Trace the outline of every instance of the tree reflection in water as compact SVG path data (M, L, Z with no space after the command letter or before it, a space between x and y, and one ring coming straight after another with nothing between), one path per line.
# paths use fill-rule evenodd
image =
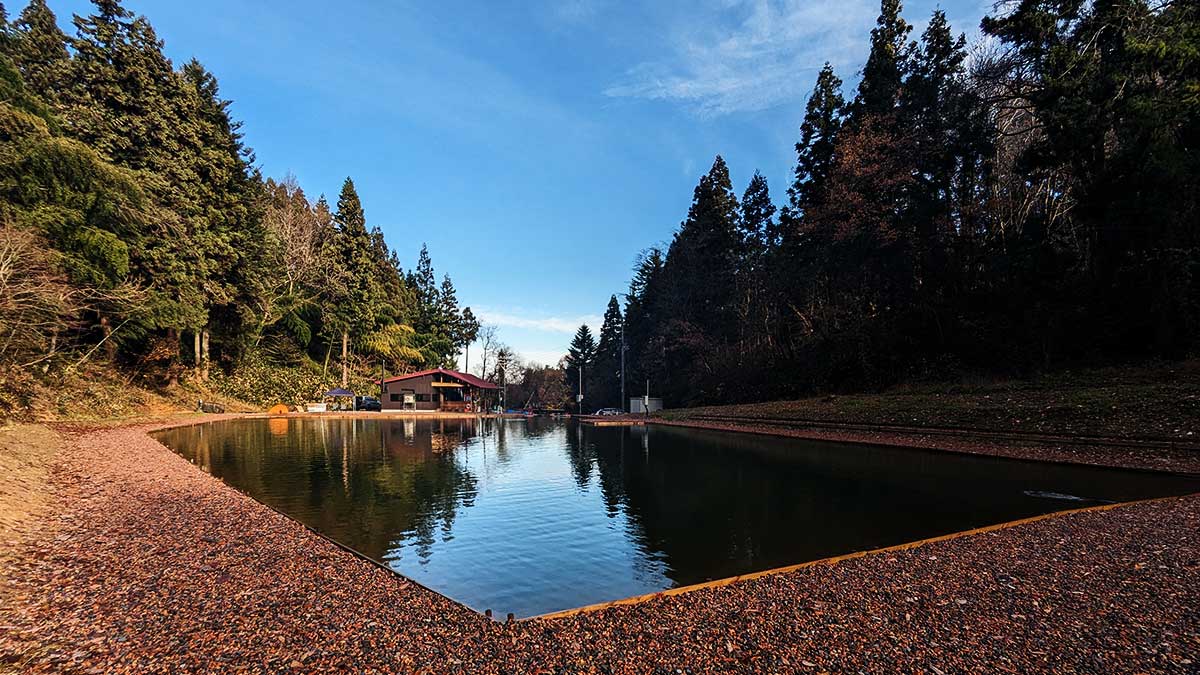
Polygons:
M158 438L225 481L332 538L477 609L491 608L525 616L933 536L1067 508L1196 491L1200 483L1177 477L939 453L665 427L593 427L551 420L329 418L230 421L168 430Z
M374 558L397 555L398 545L411 544L421 558L429 558L439 533L449 537L458 509L472 506L477 495L477 479L455 458L465 441L479 434L476 420L406 420L384 425L372 420L333 418L321 420L273 419L265 426L260 420L240 420L213 427L202 425L169 430L158 436L163 443L182 452L206 470L273 507L296 517L311 527Z

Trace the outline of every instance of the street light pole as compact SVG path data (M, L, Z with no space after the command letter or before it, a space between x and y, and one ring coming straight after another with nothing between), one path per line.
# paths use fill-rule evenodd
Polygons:
M625 326L624 318L622 316L621 331L621 388L620 409L625 413L627 404L626 397L625 379L626 375L625 366L625 353L626 349L625 340L625 334L624 330Z
M627 412L628 402L626 395L626 352L625 329L628 309L628 305L631 300L631 296L626 293L616 293L626 300L626 307L621 317L621 356L620 360L621 364L621 394L620 407L623 412Z

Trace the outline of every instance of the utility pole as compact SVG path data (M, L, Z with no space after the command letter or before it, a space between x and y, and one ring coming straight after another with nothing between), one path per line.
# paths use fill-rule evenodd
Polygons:
M625 380L626 375L625 368L625 354L626 350L625 339L625 334L624 330L625 326L624 318L622 316L621 329L621 356L620 360L621 372L620 374L621 386L620 409L625 412L627 406Z
M648 377L646 383L646 393L643 402L643 407L644 415L647 419L649 414L650 388L650 382Z
M627 412L629 404L626 395L626 352L625 329L629 303L631 300L631 296L625 292L616 294L622 297L626 300L626 306L624 310L621 314L621 356L620 360L621 366L621 393L620 408L623 412Z
M581 415L583 413L582 402L584 397L583 392L583 378L582 380L583 367L582 362L577 364L577 367L579 379L579 392L577 396L577 413Z

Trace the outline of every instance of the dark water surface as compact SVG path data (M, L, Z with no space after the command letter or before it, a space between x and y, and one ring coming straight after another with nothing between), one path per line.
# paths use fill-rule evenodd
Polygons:
M229 420L156 433L161 442L237 488L325 534L474 609L528 616L861 550L886 546L1063 509L1200 491L1200 480L1163 475L670 427L594 427L548 420L318 419Z

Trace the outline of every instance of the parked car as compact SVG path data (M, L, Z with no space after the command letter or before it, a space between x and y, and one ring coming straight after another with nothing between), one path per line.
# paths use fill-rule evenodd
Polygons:
M603 408L596 411L593 415L600 416L617 416L623 414L621 410L614 408L608 407L610 408Z
M382 409L381 402L378 398L367 396L359 396L355 398L355 410L381 412Z

